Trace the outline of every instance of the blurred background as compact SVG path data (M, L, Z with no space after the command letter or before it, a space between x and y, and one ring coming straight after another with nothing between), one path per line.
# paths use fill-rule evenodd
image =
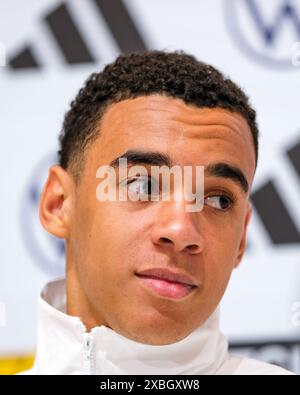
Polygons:
M254 209L248 236L248 248L242 264L234 273L222 304L222 329L229 338L232 352L271 362L300 373L300 96L300 1L291 0L22 0L1 0L0 5L0 173L1 177L0 234L0 374L17 372L32 365L36 342L36 312L38 295L45 281L64 275L64 244L45 233L39 223L37 210L40 192L50 165L56 161L57 139L65 112L85 80L92 72L100 70L119 54L143 49L183 50L217 67L245 89L258 113L258 120L261 133L259 162L252 197Z

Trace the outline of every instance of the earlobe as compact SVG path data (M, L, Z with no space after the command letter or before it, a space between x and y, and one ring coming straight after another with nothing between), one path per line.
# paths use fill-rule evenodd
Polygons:
M236 264L235 262L234 268L237 268L239 265L241 261L244 254L246 248L247 236L247 229L251 218L252 212L252 206L251 202L248 202L244 225L242 237L239 248L238 253L238 255L236 259Z
M64 169L56 165L50 168L47 180L44 187L40 200L39 211L40 220L46 231L60 238L68 238L72 209L72 181L70 176Z

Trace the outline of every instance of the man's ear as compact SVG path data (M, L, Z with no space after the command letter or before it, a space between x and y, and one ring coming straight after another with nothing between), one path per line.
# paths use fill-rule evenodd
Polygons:
M246 248L247 236L247 230L248 226L252 213L252 205L250 201L249 201L247 205L247 210L246 214L245 219L241 241L239 247L238 254L236 260L236 264L235 262L234 268L237 268L239 265L241 261L244 254Z
M70 224L72 217L72 213L74 197L74 182L72 178L62 167L55 165L50 168L47 180L42 193L39 206L39 214L41 222L46 231L60 238L67 238L70 230Z

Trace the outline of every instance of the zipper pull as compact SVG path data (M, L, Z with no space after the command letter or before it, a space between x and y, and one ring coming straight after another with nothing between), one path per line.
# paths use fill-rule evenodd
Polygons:
M92 336L90 332L86 332L87 333L84 333L83 356L84 361L83 366L83 370L85 375L92 375Z

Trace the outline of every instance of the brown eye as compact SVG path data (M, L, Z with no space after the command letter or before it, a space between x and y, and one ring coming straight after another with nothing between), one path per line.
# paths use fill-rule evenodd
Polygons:
M210 206L219 210L225 210L229 208L232 204L232 199L225 195L213 195L215 196L210 196L205 199L207 204Z
M154 178L148 177L139 177L130 180L129 179L127 183L128 187L128 190L138 196L157 195L155 194L159 193L159 188L158 184Z

